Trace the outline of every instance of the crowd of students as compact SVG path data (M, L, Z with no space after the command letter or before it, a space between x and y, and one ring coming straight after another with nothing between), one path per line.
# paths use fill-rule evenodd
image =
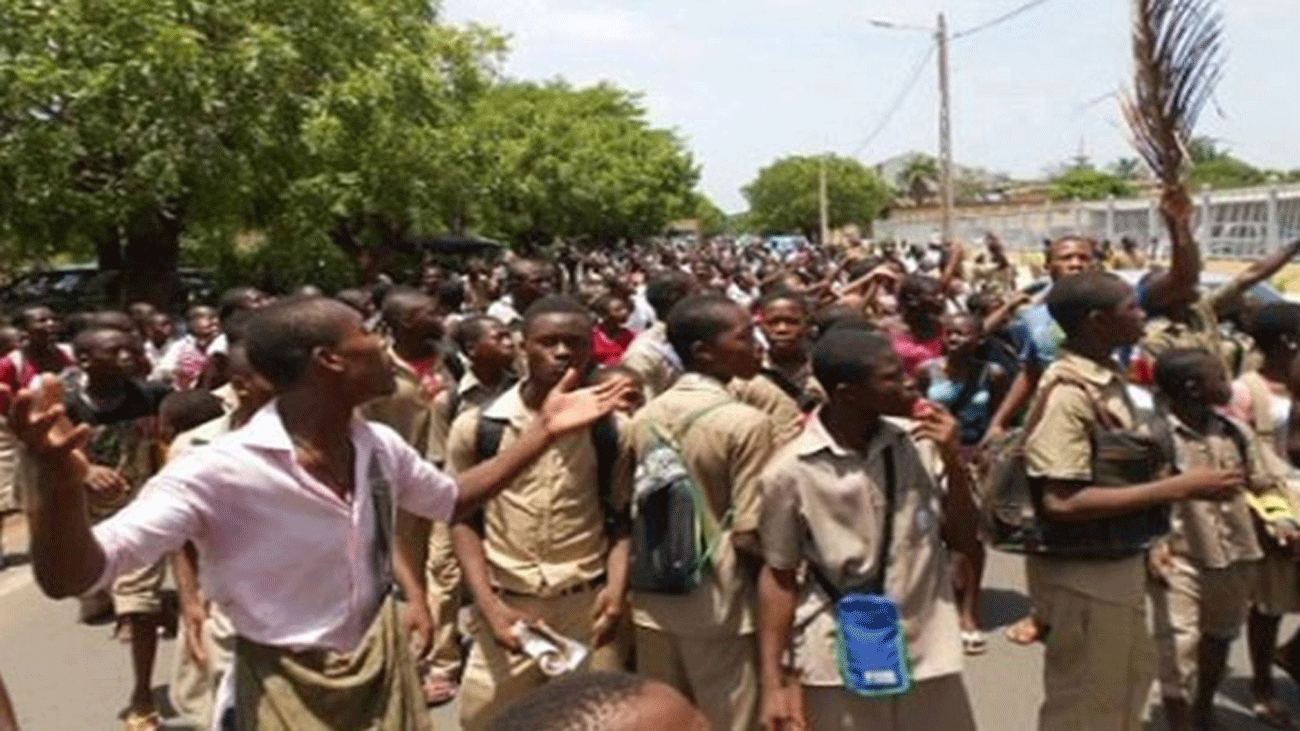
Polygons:
M429 264L411 286L386 283L325 296L312 287L275 297L244 286L178 320L147 305L60 317L38 305L14 313L0 372L0 395L10 416L0 448L8 504L27 510L36 580L51 597L81 597L83 620L115 615L130 644L129 731L161 727L151 691L169 566L179 595L180 653L171 687L174 706L204 729L428 729L428 707L458 697L463 729L975 729L962 660L987 650L978 601L987 548L980 515L1003 444L1018 431L1042 542L1023 547L1032 614L1007 631L1013 641L1046 645L1041 730L1138 730L1155 678L1172 731L1213 728L1213 702L1231 641L1248 626L1256 716L1284 728L1294 722L1273 688L1272 665L1300 676L1300 638L1277 647L1280 617L1300 610L1295 481L1300 460L1300 304L1257 302L1248 293L1300 251L1300 241L1250 266L1217 292L1202 292L1196 245L1175 240L1169 261L1132 284L1106 270L1106 248L1080 236L1046 242L1039 283L991 235L976 252L955 245L915 257L865 243L776 254L759 243L656 244L542 260L514 258L457 272ZM1141 470L1111 479L1113 455L1140 440L1156 444ZM556 647L582 646L565 674L534 650L539 639Z

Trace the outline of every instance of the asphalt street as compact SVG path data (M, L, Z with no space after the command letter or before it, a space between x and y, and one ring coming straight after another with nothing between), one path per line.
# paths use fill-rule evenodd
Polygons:
M130 686L127 645L111 638L111 626L88 627L76 623L76 602L52 602L41 595L32 582L28 567L24 563L0 572L0 673L11 690L23 731L107 731L121 728L120 718ZM985 620L990 625L988 653L968 660L965 673L981 729L988 731L1031 731L1041 697L1041 647L1024 648L1011 645L1002 637L1001 628L1023 616L1027 608L1021 561L1012 557L991 553L984 594ZM1229 676L1220 699L1220 718L1224 731L1252 731L1269 728L1250 721L1243 706L1248 697L1248 667L1243 643L1234 644ZM164 699L177 647L173 640L162 643L155 683L157 695ZM435 730L456 730L454 703L434 711ZM1300 710L1300 699L1288 680L1278 679L1283 698ZM26 539L21 532L10 530L5 542L13 553ZM192 728L171 717L165 728L177 730ZM1164 729L1157 719L1150 728Z

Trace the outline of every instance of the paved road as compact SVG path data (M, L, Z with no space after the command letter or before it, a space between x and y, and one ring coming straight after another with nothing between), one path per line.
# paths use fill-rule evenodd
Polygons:
M41 597L33 585L26 565L0 573L0 670L13 696L24 731L108 731L122 727L118 719L130 686L126 645L111 640L109 627L86 627L75 623L75 602L54 603ZM1041 696L1041 648L1018 648L1007 643L998 631L990 631L989 653L969 661L966 674L981 728L990 731L1030 731ZM1027 605L1023 591L1020 562L1010 557L992 554L986 588L986 621L1001 626L1023 615ZM1220 706L1224 731L1253 731L1266 728L1247 720L1240 702L1246 697L1248 665L1240 642L1234 647L1231 671ZM163 697L175 650L174 642L163 643L155 683ZM438 710L434 726L441 731L454 731L454 706ZM1289 683L1282 682L1284 697L1295 704L1300 702ZM184 725L170 720L167 729L189 729ZM7 544L23 538L9 535Z

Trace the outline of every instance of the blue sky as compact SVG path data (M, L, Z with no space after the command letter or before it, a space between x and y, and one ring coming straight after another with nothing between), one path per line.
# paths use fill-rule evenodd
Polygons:
M908 150L934 150L937 136L936 70L933 58L884 131L864 147L869 132L892 105L931 42L926 33L879 29L867 21L876 18L932 27L939 7L933 0L856 1L852 0L640 0L444 0L444 17L454 22L476 21L496 26L512 35L506 73L518 78L541 79L562 76L580 85L605 79L642 93L653 123L678 130L702 165L701 188L728 212L746 208L740 189L765 165L782 155L831 151L873 163ZM1100 164L1131 153L1115 99L1088 104L1126 84L1130 73L1129 0L1045 0L1044 4L998 26L953 42L954 149L957 161L1031 178L1082 150ZM1228 65L1214 107L1207 109L1198 132L1216 138L1241 158L1263 167L1300 168L1300 152L1295 143L1300 94L1286 79L1296 68L1295 34L1300 28L1300 4L1290 0L1218 0L1226 16ZM957 33L1016 8L1023 0L944 0L950 28Z

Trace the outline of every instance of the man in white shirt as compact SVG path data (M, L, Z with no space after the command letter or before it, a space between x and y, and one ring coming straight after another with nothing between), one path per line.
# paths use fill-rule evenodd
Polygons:
M170 464L149 481L129 507L91 529L82 482L88 465L79 447L87 431L63 419L58 380L44 378L38 405L26 393L17 398L12 425L40 466L37 497L30 509L32 563L37 582L50 597L64 598L96 591L121 573L154 561L191 540L199 550L210 599L225 611L240 638L234 677L238 692L233 726L240 731L306 728L331 712L339 728L423 729L425 721L410 702L421 697L418 684L402 683L404 643L382 640L396 656L350 687L349 703L323 708L329 693L277 694L251 667L256 657L307 665L350 656L378 633L395 634L380 626L388 583L386 553L394 503L415 514L442 521L469 513L508 484L558 437L582 428L614 409L628 390L625 381L567 393L578 377L572 372L548 397L536 419L497 457L452 479L426 462L392 430L354 417L356 406L394 390L394 371L381 338L364 330L360 315L346 305L323 298L282 302L258 311L248 324L248 360L276 389L277 397L237 432ZM384 707L385 690L402 700Z

